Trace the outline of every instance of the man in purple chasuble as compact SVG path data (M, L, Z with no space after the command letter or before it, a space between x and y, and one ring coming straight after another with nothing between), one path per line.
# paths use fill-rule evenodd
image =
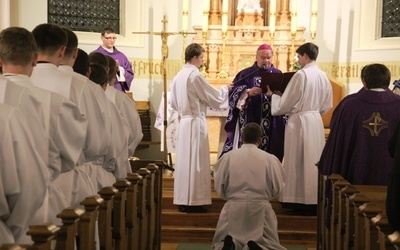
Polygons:
M389 155L388 144L389 140L394 133L396 127L400 120L400 97L388 89L390 82L391 75L389 69L385 66L381 64L372 64L364 67L361 72L361 77L364 87L359 92L349 95L342 100L333 113L330 128L331 130L319 162L319 169L323 175L329 175L333 173L337 173L354 185L387 185L393 165L393 158Z
M134 73L131 64L125 54L119 51L114 45L117 38L115 33L113 29L107 26L101 33L101 37L103 44L93 51L91 52L99 52L105 55L110 56L117 62L118 69L117 74L117 78L114 87L119 90L125 92L129 91L132 82L134 77Z
M276 156L281 162L283 158L284 130L286 121L285 116L271 116L270 105L271 98L263 94L260 85L261 80L260 71L266 71L272 73L280 73L281 71L275 68L272 63L273 55L273 51L269 44L263 44L257 49L256 56L256 62L250 67L244 69L237 74L233 81L235 87L230 91L229 98L229 112L225 126L225 130L227 134L227 138L219 157L230 150L239 148L242 144L241 136L243 127L250 122L255 122L261 126L263 133L259 148Z

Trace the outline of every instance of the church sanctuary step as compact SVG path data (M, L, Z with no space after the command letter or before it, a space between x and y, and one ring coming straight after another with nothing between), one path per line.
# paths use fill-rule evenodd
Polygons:
M192 214L179 212L177 206L173 204L173 177L164 177L163 186L163 194L162 205L163 207L161 220L162 226L162 243L169 243L206 242L211 243L220 212L225 202L212 188L212 205L206 206L208 213L200 213ZM316 216L301 216L287 215L286 210L282 208L278 200L274 199L270 202L277 215L278 223L278 231L281 243L288 246L293 245L301 245L309 247L315 247L316 243L316 236L317 220Z

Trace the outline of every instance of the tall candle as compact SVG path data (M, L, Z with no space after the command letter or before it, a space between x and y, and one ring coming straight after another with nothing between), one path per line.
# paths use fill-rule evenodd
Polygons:
M228 10L228 6L229 0L223 0L222 5L222 12L226 12L227 14Z
M311 12L317 12L318 10L318 0L312 0L311 5Z
M275 13L274 15L270 15L269 22L269 29L270 33L274 33L275 32L276 20Z
M183 9L182 22L182 30L183 32L187 32L188 30L188 1L190 0L183 0L182 11Z
M209 12L210 8L210 0L203 0L205 1L204 4L204 11L205 11Z
M297 13L298 7L298 0L291 0L290 3L290 11L294 13Z
M203 16L203 23L202 30L203 32L207 32L208 30L208 12L204 11Z
M297 30L297 14L298 4L298 0L291 0L290 2L291 20L291 32L292 34L296 34Z
M316 15L312 15L311 18L310 32L313 34L317 33L316 32L317 26L317 17Z
M228 18L227 14L223 14L222 17L222 27L221 29L223 33L227 32L227 28Z
M276 0L270 0L270 13L275 13L276 11Z
M297 30L297 15L292 15L291 18L291 32L292 34L296 34Z
M182 30L183 32L187 32L188 30L188 16L184 14L182 17Z
M182 8L183 12L187 12L188 10L188 1L190 0L183 0Z
M270 10L269 25L269 29L270 33L274 33L275 32L276 20L276 0L270 0Z

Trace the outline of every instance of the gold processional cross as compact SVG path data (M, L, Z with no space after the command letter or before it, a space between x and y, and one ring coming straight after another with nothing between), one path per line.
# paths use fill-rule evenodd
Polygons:
M173 32L167 32L167 25L168 21L164 14L162 22L163 26L163 30L160 32L149 32L151 31L143 32L132 32L132 34L142 34L157 35L161 36L162 42L161 48L162 56L162 64L163 84L164 112L164 119L163 123L164 129L164 135L163 133L164 143L163 154L164 162L171 163L171 161L168 161L167 137L167 82L166 61L168 57L168 46L167 44L168 36L173 35L181 35L184 37L183 44L183 55L182 57L184 61L184 53L186 45L186 36L189 34L197 34L185 31Z

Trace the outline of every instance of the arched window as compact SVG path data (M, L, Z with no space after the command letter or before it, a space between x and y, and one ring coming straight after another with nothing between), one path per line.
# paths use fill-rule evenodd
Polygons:
M110 27L114 29L116 33L120 33L120 0L48 0L48 23L52 23L69 28L74 31L95 32L99 32L106 27Z

